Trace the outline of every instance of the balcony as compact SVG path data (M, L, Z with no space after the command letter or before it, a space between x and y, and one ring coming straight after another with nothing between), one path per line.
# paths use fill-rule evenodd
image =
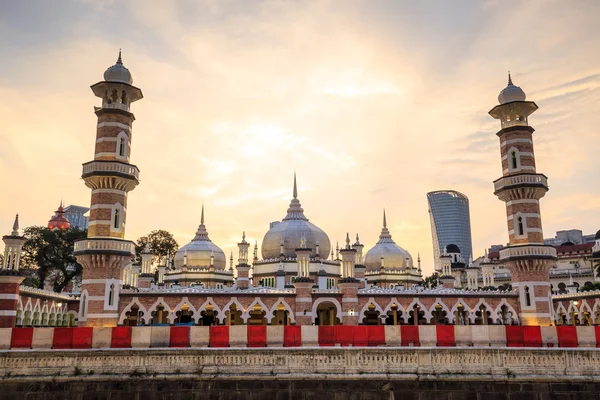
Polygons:
M544 189L546 192L548 189L547 177L542 174L519 174L515 175L500 178L494 182L494 186L495 194L502 191L515 188L522 187L538 187Z
M131 255L132 259L136 255L135 247L135 243L131 241L112 239L85 239L74 243L74 251L75 255L88 254L96 254L101 253L123 255Z
M86 178L92 176L118 176L137 181L139 181L139 169L134 165L116 161L112 161L96 160L83 164L83 171L82 178Z
M499 259L503 260L511 258L548 258L553 259L557 258L557 253L556 248L551 246L537 245L526 245L522 246L507 247L499 251Z

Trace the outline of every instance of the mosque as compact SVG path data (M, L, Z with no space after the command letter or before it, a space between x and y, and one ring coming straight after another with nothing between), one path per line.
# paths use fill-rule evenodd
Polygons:
M87 239L76 242L74 252L83 269L80 293L57 293L21 286L20 256L25 239L20 235L17 216L12 232L4 237L5 255L0 277L0 327L25 326L97 326L175 324L217 325L302 325L501 324L544 325L569 323L592 324L600 321L600 292L591 292L573 309L577 292L552 297L549 272L558 259L557 248L544 244L539 200L548 192L547 176L537 172L533 147L533 129L529 124L529 117L538 108L510 78L489 115L500 121L499 142L503 175L494 182L494 194L506 204L509 244L493 257L486 255L475 263L460 259L460 248L450 244L440 258L440 286L431 290L423 286L420 257L415 265L412 255L393 240L384 210L379 241L365 253L358 235L352 241L348 233L344 245L334 249L328 235L307 217L301 204L294 174L291 200L283 220L272 223L262 240L260 256L256 242L250 257L251 245L242 232L236 261L210 239L203 206L195 237L175 253L154 264L148 247L141 253L142 265L134 265L135 243L125 238L128 195L139 183L139 168L130 161L134 118L131 106L143 97L141 89L133 85L132 74L123 64L120 52L117 62L106 70L103 80L90 87L102 104L94 109L97 119L94 159L83 164L82 179L92 192ZM493 287L496 266L510 271L512 287L506 291ZM68 227L61 205L50 223L53 230ZM600 231L594 247L594 257L600 258ZM482 289L478 282L482 277L484 285L492 288Z

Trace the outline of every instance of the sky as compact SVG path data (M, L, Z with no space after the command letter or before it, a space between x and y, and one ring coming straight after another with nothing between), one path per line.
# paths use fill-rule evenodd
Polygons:
M507 71L540 109L528 119L533 128L537 170L549 177L550 191L542 201L544 236L552 238L557 230L577 228L588 234L600 230L600 164L598 160L600 116L600 1L327 1L170 1L34 0L25 2L0 1L0 231L10 232L15 212L20 214L21 227L45 224L63 198L66 204L89 205L90 193L81 179L81 164L93 159L96 119L93 107L101 104L88 87L102 80L104 71L116 61L118 49L145 98L132 105L134 117L131 160L141 171L141 184L129 195L126 235L131 241L157 228L171 231L181 246L191 240L199 224L201 205L205 205L207 226L211 239L229 255L245 230L248 239L260 243L270 223L284 217L291 198L293 174L297 172L299 196L307 217L328 234L332 243L358 233L367 250L378 240L385 206L388 225L396 243L422 259L424 273L433 271L433 253L426 192L451 188L469 196L474 254L482 255L487 246L508 242L504 204L493 195L493 181L502 175L498 139L500 124L486 113L497 104L497 94L506 86Z

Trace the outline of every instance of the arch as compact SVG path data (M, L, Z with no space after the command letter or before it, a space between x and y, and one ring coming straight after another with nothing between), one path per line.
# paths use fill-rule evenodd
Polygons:
M476 313L480 310L480 308L482 305L486 307L486 310L489 314L489 318L491 318L493 322L495 318L493 318L495 310L482 298L476 303L476 304L474 308L472 309L470 314L469 317L471 324L475 324L475 320L477 317ZM497 309L501 310L501 307Z
M335 318L338 318L341 322L342 318L342 309L341 305L337 299L333 298L320 297L313 304L311 311L311 319L314 324L316 318L318 305L325 302L329 302L333 304L334 305L336 310L336 314Z
M117 202L113 205L111 213L111 217L110 232L121 232L123 228L123 221L125 216L124 213L124 209L123 205Z
M28 298L24 311L23 326L31 326L32 318L32 310L33 308L31 302L31 298Z
M246 308L245 307L244 311L241 316L242 320L244 320L244 323L248 323L247 322L250 317L250 313L255 305L259 305L263 308L261 309L266 312L267 321L270 322L270 318L268 318L269 314L269 309L262 301L259 297L255 297L254 301Z
M80 320L87 320L88 301L87 301L89 294L87 290L88 289L84 289L81 294L80 301L79 310ZM57 315L59 312L59 310L57 310ZM58 320L58 315L57 317L57 322Z
M397 307L397 311L401 311L404 316L405 311L404 307L401 305L397 298L392 298L391 300L386 306L383 310L383 314L387 314L387 312L392 310L392 306L395 304Z
M375 311L379 311L379 318L381 322L385 322L385 318L387 314L385 314L383 309L381 307L375 300L373 297L370 297L361 310L359 314L357 314L359 318L359 324L369 307L372 303L375 307Z
M24 314L22 302L20 296L17 301L16 317L15 324L17 326L22 326L24 321Z
M447 320L448 318L449 323L451 323L451 314L450 310L444 302L439 298L440 297L436 298L429 310L429 314L431 315L431 318L433 318L433 311L435 311L438 304L442 307L442 310L446 312Z
M117 135L116 141L116 145L115 152L116 158L127 161L129 152L129 138L126 132L122 131Z
M508 170L511 172L516 171L520 171L521 169L521 158L519 149L513 146L508 151L506 156L507 158L508 166Z
M168 315L169 323L173 323L171 322L174 321L174 313L171 309L171 308L166 302L163 297L158 297L155 303L149 308L147 313L144 319L144 321L146 325L150 324L150 320L152 319L152 313L156 311L158 306L161 305L163 306L165 311L167 311Z
M502 319L502 306L505 306L508 311L512 313L512 318L510 318L518 324L519 322L518 315L515 309L507 302L505 298L503 298L498 305L494 311L493 315L497 316L498 318L496 319L497 323L499 320L501 324L504 324L504 321Z
M233 305L235 305L237 309L236 312L240 312L240 319L245 325L246 321L243 317L244 313L245 313L246 309L238 300L237 297L233 297L223 308L223 322L224 324L228 324L228 315L230 315L231 307ZM236 318L234 316L233 323L235 323Z
M134 305L138 307L140 312L141 311L142 311L144 316L142 318L147 325L148 321L145 319L147 319L149 314L146 310L142 303L139 301L138 297L133 297L133 298L122 311L119 317L118 321L118 325L123 325L125 321L127 318L127 313L132 311L131 310Z
M272 307L268 312L267 316L271 315L268 319L270 324L275 316L275 314L280 304L283 305L284 309L288 311L288 315L292 324L295 324L295 317L294 313L292 309L289 305L284 299L283 297L279 297Z
M213 299L212 297L208 297L205 301L197 310L197 315L196 321L199 321L202 316L202 312L206 310L209 305L213 307L213 312L216 312L216 321L218 325L219 321L224 321L224 312L217 304Z
M431 313L430 312L427 307L423 305L418 298L415 298L409 305L406 309L406 313L404 315L404 319L406 324L408 324L409 314L415 308L413 307L417 305L421 308L419 309L424 312L423 318L427 321L429 321L432 317Z
M39 299L35 304L34 308L33 309L32 321L32 325L37 326L39 326L41 322L41 315L40 311L41 311L39 303Z
M463 298L458 298L456 302L450 310L449 317L449 322L452 324L456 324L456 313L459 309L459 305L462 305L464 311L468 311L469 315L468 319L470 322L470 314L473 312L470 306L467 305Z
M567 315L567 311L562 303L558 303L558 305L555 311L554 319L557 326L562 325L564 325L568 322L566 321Z
M190 311L192 311L191 316L193 323L196 324L200 315L196 309L192 304L188 297L183 297L181 301L175 306L173 312L176 317L177 312L182 310L181 309L184 304L188 306ZM174 319L173 319L171 323L174 323Z
M594 320L592 309L585 299L584 298L581 302L580 311L580 324L583 325L592 325L594 324L593 320ZM587 312L587 317L586 315Z

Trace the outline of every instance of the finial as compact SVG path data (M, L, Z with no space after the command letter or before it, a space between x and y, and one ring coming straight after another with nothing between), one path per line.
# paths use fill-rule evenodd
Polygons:
M386 214L385 209L384 207L383 214L383 227L386 228L387 228Z
M294 172L294 176L293 191L293 198L296 199L297 197L297 189L296 176L296 172Z
M204 204L202 204L201 217L201 225L204 225Z
M350 247L350 243L349 234L347 231L346 242L346 248L349 249Z
M244 241L246 237L245 232L244 230L243 232L242 238Z
M356 243L360 243L359 238L358 232L356 235Z
M122 61L121 48L119 50L118 60L117 58L117 64L122 64Z
M63 199L61 199L60 204L60 206L58 207L63 208Z
M150 249L149 242L147 242L144 249L144 253L150 253Z
M13 236L18 236L19 226L19 222L18 220L19 214L17 213L15 218L13 226L13 230L11 234Z
M510 71L508 71L508 85L513 85L511 77Z

